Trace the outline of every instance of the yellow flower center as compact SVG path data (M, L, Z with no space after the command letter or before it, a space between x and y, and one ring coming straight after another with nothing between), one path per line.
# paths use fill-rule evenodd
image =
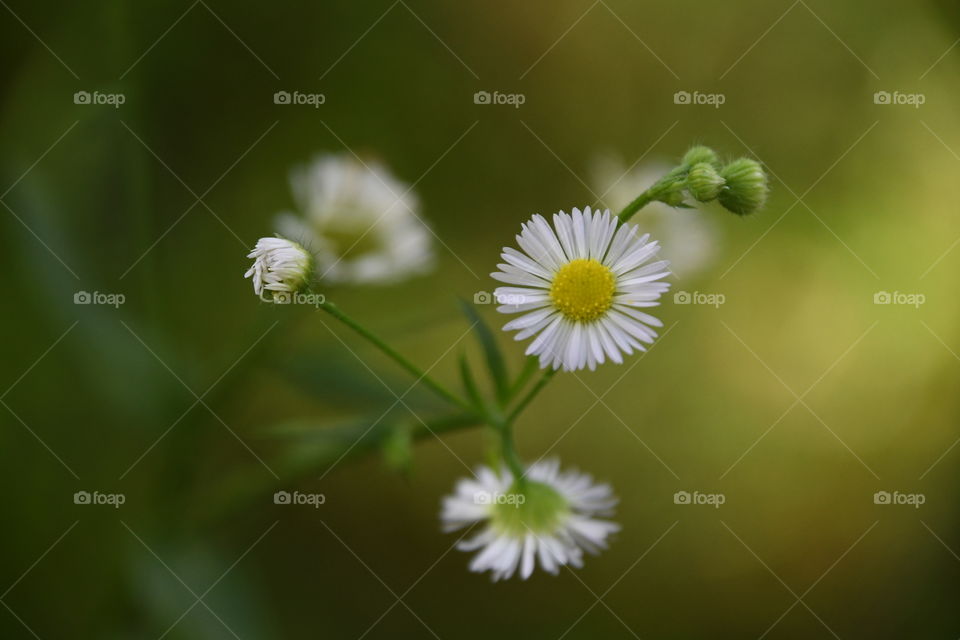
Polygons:
M575 259L559 269L554 278L550 288L549 294L554 306L568 318L578 322L588 322L596 320L605 314L611 307L616 288L615 276L610 269L594 259Z

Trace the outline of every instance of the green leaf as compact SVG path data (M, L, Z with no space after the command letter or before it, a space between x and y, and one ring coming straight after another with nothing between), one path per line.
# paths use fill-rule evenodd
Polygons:
M473 324L473 328L483 350L486 361L494 386L496 397L501 406L509 399L509 384L505 361L500 351L493 333L474 307L464 300L460 300L461 307L468 320Z
M459 364L462 381L468 397L477 409L483 410L483 399L477 387L465 353L460 356Z

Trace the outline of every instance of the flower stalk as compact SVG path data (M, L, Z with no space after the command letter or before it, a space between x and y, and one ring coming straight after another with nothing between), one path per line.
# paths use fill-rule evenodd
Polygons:
M442 398L471 413L475 413L476 409L429 376L427 372L423 371L372 332L364 327L345 313L334 303L324 301L317 306L346 325L377 348L416 378L418 382L422 381L425 385Z
M501 443L501 450L503 461L515 479L518 486L522 487L525 481L525 469L516 450L514 439L513 428L512 422L505 421L499 426L494 428L499 432Z
M617 216L623 222L628 221L641 209L652 202L659 201L676 208L688 208L692 206L685 201L687 197L702 203L715 201L732 213L743 216L756 212L764 206L769 190L767 177L760 164L752 159L740 158L725 164L721 163L716 153L707 147L695 146L690 149L681 160L680 164L626 206Z
M485 422L496 432L500 440L502 460L520 485L524 483L525 470L515 446L513 425L514 421L554 376L557 369L548 369L536 383L507 415L503 415L500 407L492 408L472 404L462 399L435 380L371 331L366 328L331 302L324 301L317 306L344 324L366 340L441 397L467 412L454 421L457 426L462 426ZM507 404L516 396L536 369L536 359L530 358L511 388Z

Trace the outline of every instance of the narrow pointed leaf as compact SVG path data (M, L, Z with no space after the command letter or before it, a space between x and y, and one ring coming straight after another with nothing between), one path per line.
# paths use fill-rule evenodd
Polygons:
M462 310L472 324L475 333L483 350L485 358L493 383L497 399L502 406L507 401L509 393L509 384L505 361L500 351L493 333L474 307L466 301L460 300Z
M461 354L459 363L462 382L468 397L475 407L482 410L483 404L482 397L478 389L467 359L466 354Z

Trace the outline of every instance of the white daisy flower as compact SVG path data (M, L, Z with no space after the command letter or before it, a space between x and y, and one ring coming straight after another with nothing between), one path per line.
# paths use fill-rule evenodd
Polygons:
M528 579L537 563L547 572L556 575L562 565L581 567L584 551L595 554L606 547L606 537L619 530L619 525L596 517L611 515L617 500L608 484L595 484L591 476L572 470L560 473L558 461L552 460L533 464L528 468L522 485L516 484L510 472L504 469L499 475L487 467L479 467L475 479L463 478L457 484L454 494L444 499L441 517L445 531L449 532L481 522L486 524L476 535L457 544L457 548L464 551L480 550L469 563L470 570L476 572L491 571L494 581L511 578L518 569L521 579Z
M720 232L712 219L702 208L709 206L693 201L690 209L675 208L660 202L652 202L634 215L632 221L646 229L663 242L662 257L670 262L671 270L680 277L692 277L710 265L717 257ZM594 160L591 181L606 203L616 211L620 211L671 169L670 165L656 162L646 163L633 168L627 168L622 160L613 155L605 155Z
M409 186L397 180L377 162L364 164L349 155L324 155L316 158L311 164L297 168L290 174L291 186L301 215L282 213L276 221L280 235L297 239L317 254L317 274L326 282L365 284L393 282L429 270L433 263L430 231L418 216L419 203Z
M535 336L525 354L539 356L541 368L551 367L571 371L589 367L592 371L608 357L616 363L623 363L621 352L645 351L644 343L652 343L657 334L651 327L662 327L662 321L638 309L659 305L658 299L670 286L660 280L669 274L668 263L664 260L649 262L659 251L659 243L649 241L649 234L640 236L635 226L622 223L608 211L592 212L588 206L583 213L575 207L571 215L561 212L553 215L553 227L541 215L534 215L516 238L523 252L507 247L501 255L506 264L500 264L492 277L511 286L496 288L495 295L502 313L523 315L505 324L504 331L517 330L516 340L522 340Z
M253 251L246 257L254 259L254 263L245 274L244 278L251 277L255 293L265 301L281 302L289 301L291 295L306 287L313 269L313 256L298 243L279 237L267 237L259 239ZM270 298L265 297L265 292L269 293Z

